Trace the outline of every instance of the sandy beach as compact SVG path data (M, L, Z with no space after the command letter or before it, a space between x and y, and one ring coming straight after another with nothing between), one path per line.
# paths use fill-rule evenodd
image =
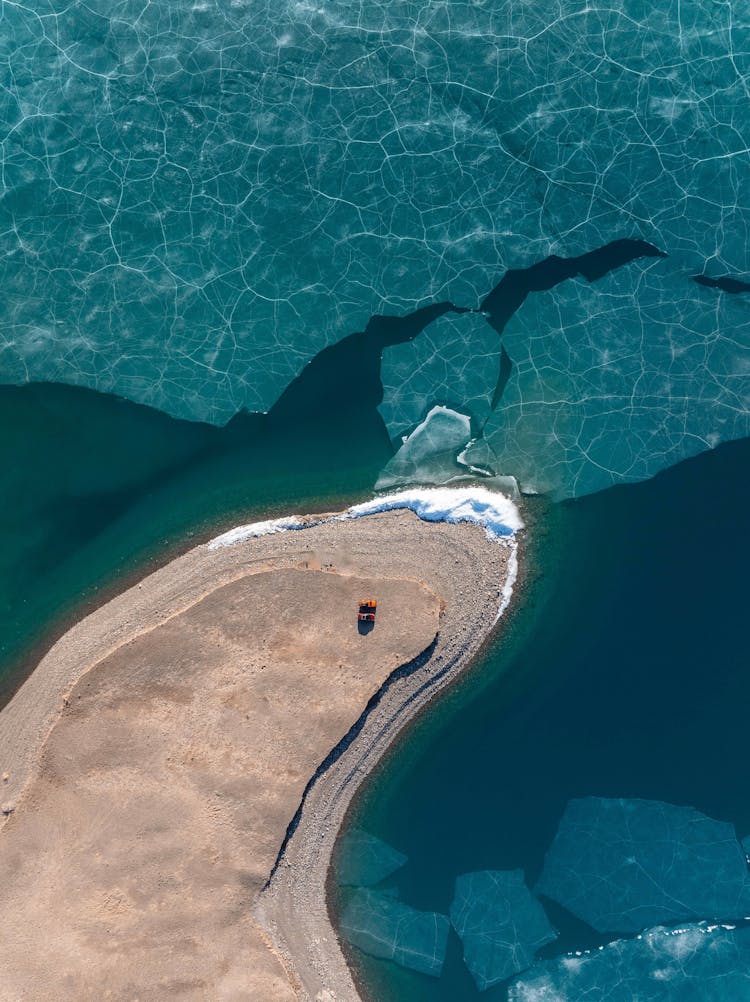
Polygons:
M328 917L325 883L336 834L357 788L404 725L468 664L495 624L513 550L489 540L480 526L421 521L412 512L400 510L252 538L227 546L198 546L87 617L60 639L0 715L0 764L4 818L0 839L3 999L100 999L355 1000L358 996ZM369 633L357 627L357 603L365 594L378 596L378 622Z

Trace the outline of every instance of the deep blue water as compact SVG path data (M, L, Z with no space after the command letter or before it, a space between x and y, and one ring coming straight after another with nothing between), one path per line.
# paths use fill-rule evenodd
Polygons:
M371 780L350 821L381 837L408 857L408 864L390 879L403 901L417 908L448 913L456 876L466 871L523 869L530 887L536 880L567 801L584 796L640 798L693 806L713 818L733 823L740 837L750 834L750 758L748 754L750 675L747 653L747 568L750 557L750 441L744 440L687 461L642 484L620 487L560 505L529 501L531 533L527 582L501 635L467 681L424 716ZM350 949L357 970L377 1002L444 1002L479 996L463 964L458 940L452 932L442 979L418 975ZM609 942L617 936L598 933L546 899L548 914L562 935L543 951L546 956ZM501 985L481 997L505 998Z
M392 879L406 903L445 912L461 869L521 867L533 885L566 803L581 796L654 798L695 807L750 832L743 734L748 698L743 670L750 370L748 28L739 5L710 1L539 4L334 0L328 3L42 0L3 8L0 209L0 703L9 696L46 644L83 610L205 535L247 518L336 507L370 493L387 465L393 483L446 479L473 468L517 477L523 487L569 503L529 498L526 584L498 640L474 672L415 728L368 788L360 821L409 855L409 864ZM358 960L378 1002L472 998L474 989L451 933L445 978L433 982L380 963ZM607 939L547 900L561 936L546 954ZM744 944L730 936L717 947L725 966L750 967ZM623 947L622 960L643 980L657 964Z

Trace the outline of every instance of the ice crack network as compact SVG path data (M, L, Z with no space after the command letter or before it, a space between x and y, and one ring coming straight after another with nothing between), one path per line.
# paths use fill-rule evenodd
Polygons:
M670 0L653 8L637 3L470 4L447 2L273 2L47 0L4 5L0 49L0 224L3 233L0 380L60 380L118 393L180 416L223 422L239 409L267 410L310 357L378 313L402 313L441 299L476 307L506 268L523 268L552 254L574 256L621 236L646 240L668 253L668 258L633 263L594 283L579 277L528 299L503 334L514 367L502 402L484 429L502 471L565 496L648 476L664 465L748 431L748 299L692 281L692 276L748 278L750 119L747 112L748 17L738 5ZM395 369L385 377L392 433L421 421L430 405L456 402L485 419L484 374L493 348L472 321L446 318L432 340L438 366L415 366L409 390L394 403Z

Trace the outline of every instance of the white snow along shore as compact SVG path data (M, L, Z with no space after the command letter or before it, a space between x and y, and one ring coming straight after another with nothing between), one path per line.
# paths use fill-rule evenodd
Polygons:
M420 518L426 521L465 522L479 524L485 529L488 539L495 540L511 537L525 526L516 505L504 494L479 486L462 487L414 488L379 496L351 507L344 512L316 520L290 516L238 526L210 540L208 544L209 549L216 549L280 531L299 530L322 523L363 517L381 512L402 508L411 509Z

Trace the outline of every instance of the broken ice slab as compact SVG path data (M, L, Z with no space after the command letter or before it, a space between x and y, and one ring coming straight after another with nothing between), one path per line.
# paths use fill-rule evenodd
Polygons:
M535 890L556 901L601 932L637 932L652 925L704 918L732 919L750 915L750 884L746 859L732 825L709 818L693 808L639 799L609 799L592 797L568 802Z
M702 923L675 929L655 928L631 940L617 941L595 952L560 957L539 963L516 979L509 988L508 1002L570 1002L586 999L590 1002L688 1002L750 1002L750 928L736 929L730 926L712 926Z
M444 961L450 922L446 916L436 913L419 911L393 898L368 889L357 889L343 912L340 927L341 933L348 942L371 956L390 960L402 966L433 976L440 976Z
M372 886L384 880L407 862L407 857L384 841L362 829L353 828L342 837L336 859L336 877L339 885Z
M467 474L467 469L458 465L456 455L462 451L471 439L471 422L469 417L443 406L434 406L424 419L405 440L395 455L381 472L375 487L380 490L396 486L411 484L443 484Z
M522 870L507 871L481 871L464 874L456 879L454 900L451 906L451 922L462 941L465 961L480 992L530 966L537 950L557 937L557 932L551 925L540 903L526 887Z
M640 481L701 450L749 434L750 411L736 402L748 392L748 373L742 362L750 337L747 297L718 296L688 280L675 258L637 260L591 283L582 278L563 282L551 290L531 293L506 326L502 342L513 366L499 405L482 429L497 455L498 469L515 474L523 490L549 491L556 498L584 495L618 483Z

